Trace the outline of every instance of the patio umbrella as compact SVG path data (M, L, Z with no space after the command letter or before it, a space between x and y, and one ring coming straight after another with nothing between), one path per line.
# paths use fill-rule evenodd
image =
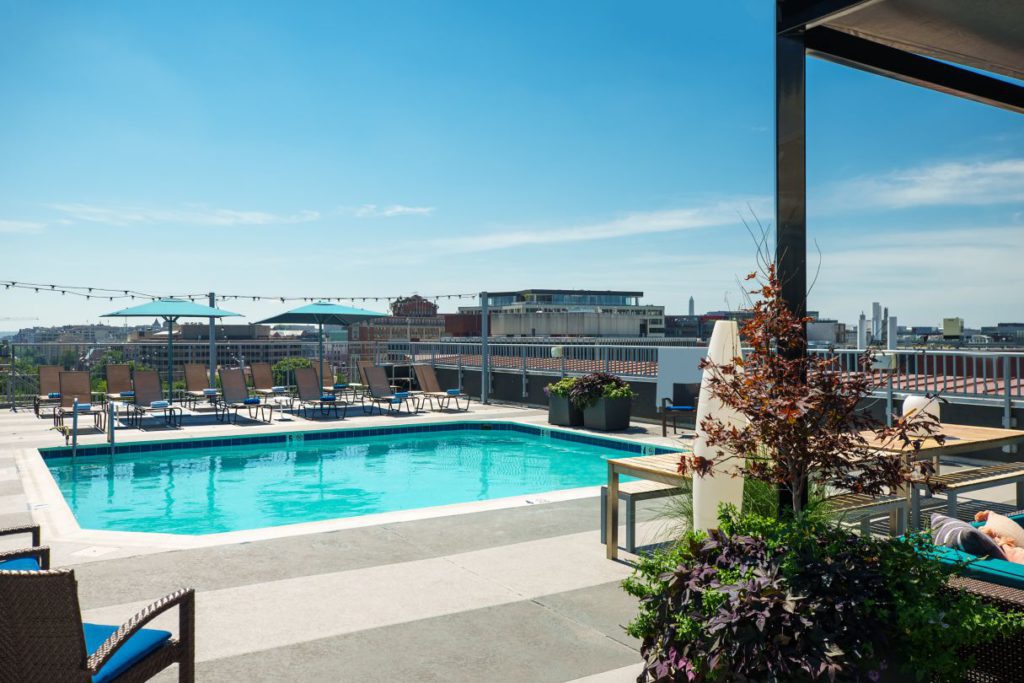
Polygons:
M384 317L388 314L374 312L363 309L344 306L327 302L319 301L287 311L283 313L258 322L257 324L293 323L298 324L317 324L319 328L319 361L321 382L324 378L323 325L330 324L347 326L353 323L376 318Z
M168 389L168 401L172 399L173 383L173 323L182 317L191 318L221 318L231 316L240 316L241 314L231 312L185 300L169 298L153 300L147 303L106 314L100 317L132 317L161 318L168 322L168 337L167 344L168 350L167 367Z

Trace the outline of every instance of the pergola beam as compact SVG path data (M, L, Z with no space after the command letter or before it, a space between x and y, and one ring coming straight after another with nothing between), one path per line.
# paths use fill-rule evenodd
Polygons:
M880 0L789 0L779 3L777 10L777 34L808 29L835 19L868 5L878 2Z
M807 31L805 35L807 53L813 56L882 76L1019 113L1024 113L1024 87L1007 81L926 57L921 56L825 27L821 26Z

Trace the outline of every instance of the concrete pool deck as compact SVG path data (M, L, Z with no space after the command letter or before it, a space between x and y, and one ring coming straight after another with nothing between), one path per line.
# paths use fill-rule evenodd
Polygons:
M628 564L605 561L599 539L597 487L398 513L305 525L284 535L272 528L231 542L176 540L173 535L100 532L62 527L41 490L43 465L36 448L63 445L62 436L49 429L51 422L23 411L0 414L0 527L34 521L43 525L43 542L52 548L54 565L74 567L86 619L119 624L154 599L185 585L197 589L197 672L200 680L482 680L507 681L634 680L637 672L638 648L622 631L635 606L617 584L631 572ZM512 406L473 406L468 413L424 413L411 417L364 416L312 422L297 417L267 425L203 423L180 428L118 431L119 442L468 420L508 421L546 425L546 411ZM660 437L660 425L640 424L618 437L658 446L685 446L686 440ZM663 536L665 527L649 504L641 513L640 539L651 541ZM84 431L80 444L103 443L104 435ZM160 678L173 681L173 670Z
M635 613L635 602L618 587L631 566L605 560L599 534L597 487L566 492L421 510L332 528L311 526L298 533L184 547L138 534L136 539L52 528L46 501L37 499L39 447L62 445L63 439L29 411L0 414L0 527L36 520L43 525L43 541L53 549L54 565L74 567L86 620L121 623L148 603L184 585L197 589L197 677L202 681L279 680L324 681L586 681L600 683L635 680L639 667L638 643L628 638L621 628ZM313 423L297 418L268 425L195 424L181 429L125 430L118 433L118 442L401 424L472 419L546 424L545 411L511 406L473 406L469 413L427 414L411 417L357 417ZM658 517L659 501L642 504L638 534L642 543L665 538L671 522ZM640 424L623 437L654 445L681 446L687 440L660 437L660 425ZM1010 501L1013 485L981 492L978 501ZM103 442L102 434L83 435L82 444ZM156 624L175 629L174 618ZM158 680L175 680L173 668ZM1 547L24 546L22 540Z

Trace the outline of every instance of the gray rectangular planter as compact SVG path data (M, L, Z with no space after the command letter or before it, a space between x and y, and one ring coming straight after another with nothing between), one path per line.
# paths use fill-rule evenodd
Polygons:
M600 398L597 403L583 411L583 423L586 428L603 431L618 431L628 429L630 422L631 398L618 398L614 399Z
M567 397L553 395L549 395L549 410L548 421L550 424L562 426L582 426L583 422L583 411L573 406Z

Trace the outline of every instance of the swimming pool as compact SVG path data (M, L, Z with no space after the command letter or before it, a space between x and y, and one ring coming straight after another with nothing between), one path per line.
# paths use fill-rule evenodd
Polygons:
M197 534L235 531L599 485L607 481L606 459L639 455L646 451L638 444L510 423L454 423L413 428L367 429L296 433L240 438L173 441L126 445L112 457L104 448L82 449L73 461L63 449L42 449L46 464L80 526L87 529ZM647 447L648 453L669 451Z

